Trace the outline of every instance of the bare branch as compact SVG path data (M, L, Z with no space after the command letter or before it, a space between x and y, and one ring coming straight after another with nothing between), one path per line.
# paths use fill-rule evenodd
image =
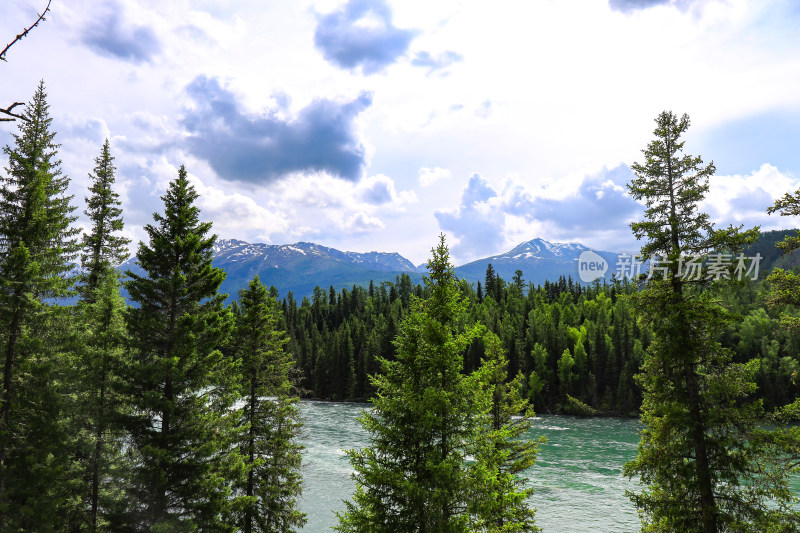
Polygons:
M9 43L0 53L0 60L7 61L5 57L4 57L9 48L15 44L20 40L26 36L31 30L39 25L39 23L45 20L45 15L50 9L50 5L52 0L48 0L47 6L43 12L39 14L37 20L30 26L24 29L22 33L17 35L14 40ZM8 118L3 120L9 120Z
M13 121L17 118L27 121L27 120L24 116L11 112L14 108L20 105L25 105L21 102L17 102L4 109L0 108L0 113L13 117L15 118L8 118L0 117L0 122L7 121Z

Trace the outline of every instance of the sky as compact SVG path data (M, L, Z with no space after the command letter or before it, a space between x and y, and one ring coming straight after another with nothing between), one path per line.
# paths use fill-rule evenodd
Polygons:
M398 252L416 264L424 263L443 232L456 264L500 253L532 238L581 243L599 250L632 251L639 248L627 224L640 218L644 209L626 192L633 164L653 137L654 119L664 109L692 117L684 151L717 166L703 208L717 225L761 225L763 230L800 227L800 220L765 214L775 199L800 187L800 22L800 8L789 0L538 0L489 2L464 0L274 0L53 0L47 20L9 50L0 68L0 107L30 100L40 79L45 83L62 164L85 228L84 198L103 140L109 138L128 236L136 243L147 236L143 229L163 207L160 197L184 164L199 195L200 214L220 237L278 244L308 241L343 250ZM2 46L33 21L47 0L3 0L0 10L0 39ZM13 143L14 123L0 123L0 147Z

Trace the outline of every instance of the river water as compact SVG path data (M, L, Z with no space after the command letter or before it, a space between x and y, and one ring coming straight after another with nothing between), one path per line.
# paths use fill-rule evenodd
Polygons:
M530 435L532 439L544 434L549 441L541 447L536 463L526 474L535 489L531 504L536 508L536 524L546 532L579 533L629 532L639 530L639 521L634 507L625 496L625 490L636 490L638 483L621 476L622 464L636 456L640 425L637 420L604 418L586 419L562 416L539 416L534 420ZM314 532L328 531L337 521L334 512L344 510L343 500L351 497L355 486L350 477L352 470L343 449L363 447L367 442L367 435L357 422L358 415L367 404L315 402L301 402L301 410L305 422L304 487L301 510L307 513L308 521L303 531Z
M639 531L640 523L634 507L625 495L625 490L638 491L638 482L622 476L622 465L636 456L641 425L636 419L602 418L583 418L548 415L535 418L529 436L533 440L544 434L548 440L540 449L536 463L526 474L535 490L531 503L536 509L535 523L546 533L602 533ZM343 500L351 498L355 485L350 476L353 471L343 450L363 447L368 441L368 435L360 427L357 417L369 404L318 402L303 401L300 405L305 424L304 481L303 495L300 507L307 515L308 521L303 531L312 533L328 531L338 522L334 512L344 510ZM793 476L791 488L795 494L800 494L800 476Z

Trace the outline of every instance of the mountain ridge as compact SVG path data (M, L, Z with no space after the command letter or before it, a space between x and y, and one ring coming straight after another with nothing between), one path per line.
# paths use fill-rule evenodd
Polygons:
M405 273L415 283L421 282L427 263L417 266L397 252L361 252L343 251L315 243L303 241L287 244L252 243L237 239L219 239L213 247L214 265L226 270L227 276L220 290L232 298L257 274L266 285L274 285L283 297L291 291L295 297L310 296L316 286L327 289L332 285L336 290L386 281L392 282ZM487 267L491 262L496 274L509 281L517 270L522 270L526 280L540 285L547 279L556 280L563 275L578 279L577 258L582 252L593 249L577 242L555 243L539 238L521 243L507 252L475 260L456 267L455 272L458 277L471 283L484 282ZM597 252L612 265L617 255L610 252Z
M426 263L416 266L397 252L349 252L305 241L288 244L252 243L237 239L219 239L213 247L213 264L226 270L227 275L220 291L228 294L228 300L236 299L239 290L244 288L256 274L266 286L274 285L283 299L291 291L297 299L312 295L316 286L327 290L331 285L338 291L355 285L366 286L370 283L394 282L402 275L408 275L413 283L421 283ZM580 283L577 260L583 252L592 251L608 265L603 277L608 281L616 271L617 253L598 250L577 242L554 243L541 238L535 238L519 244L506 252L474 260L455 267L455 275L471 283L484 282L487 268L491 263L496 275L507 281L512 280L517 270L522 270L524 283L543 284L546 280L557 281L560 276L571 276L574 282ZM764 258L761 272L770 270L773 266L793 268L800 265L800 253L790 257L782 256L774 244L788 235L794 235L797 230L775 230L762 233L759 242L746 248L745 252L750 257L759 251ZM119 270L142 273L134 257L119 266Z

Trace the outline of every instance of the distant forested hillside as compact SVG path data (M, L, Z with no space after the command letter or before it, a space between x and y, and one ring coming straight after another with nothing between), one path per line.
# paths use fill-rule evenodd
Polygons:
M568 396L606 413L636 414L641 401L641 392L634 379L650 341L650 332L641 328L627 296L638 289L631 283L583 286L567 278L535 287L520 277L506 282L491 271L483 283L473 285L461 280L460 289L469 303L469 320L481 323L500 337L509 357L509 375L524 373L525 392L539 412L564 412L576 408ZM316 288L312 297L298 301L290 294L281 302L290 340L289 347L299 367L299 383L307 396L334 400L365 399L374 393L368 377L379 370L378 357L394 358L394 339L413 298L426 298L425 290L404 274L394 281L340 290ZM792 376L800 367L800 343L779 326L779 309L768 311L763 307L761 280L730 284L723 292L726 305L743 318L719 335L723 345L733 348L736 361L760 358L759 392L768 407L792 401L800 392ZM464 355L466 372L477 368L485 350L480 341L475 341ZM770 242L779 238L769 233Z

